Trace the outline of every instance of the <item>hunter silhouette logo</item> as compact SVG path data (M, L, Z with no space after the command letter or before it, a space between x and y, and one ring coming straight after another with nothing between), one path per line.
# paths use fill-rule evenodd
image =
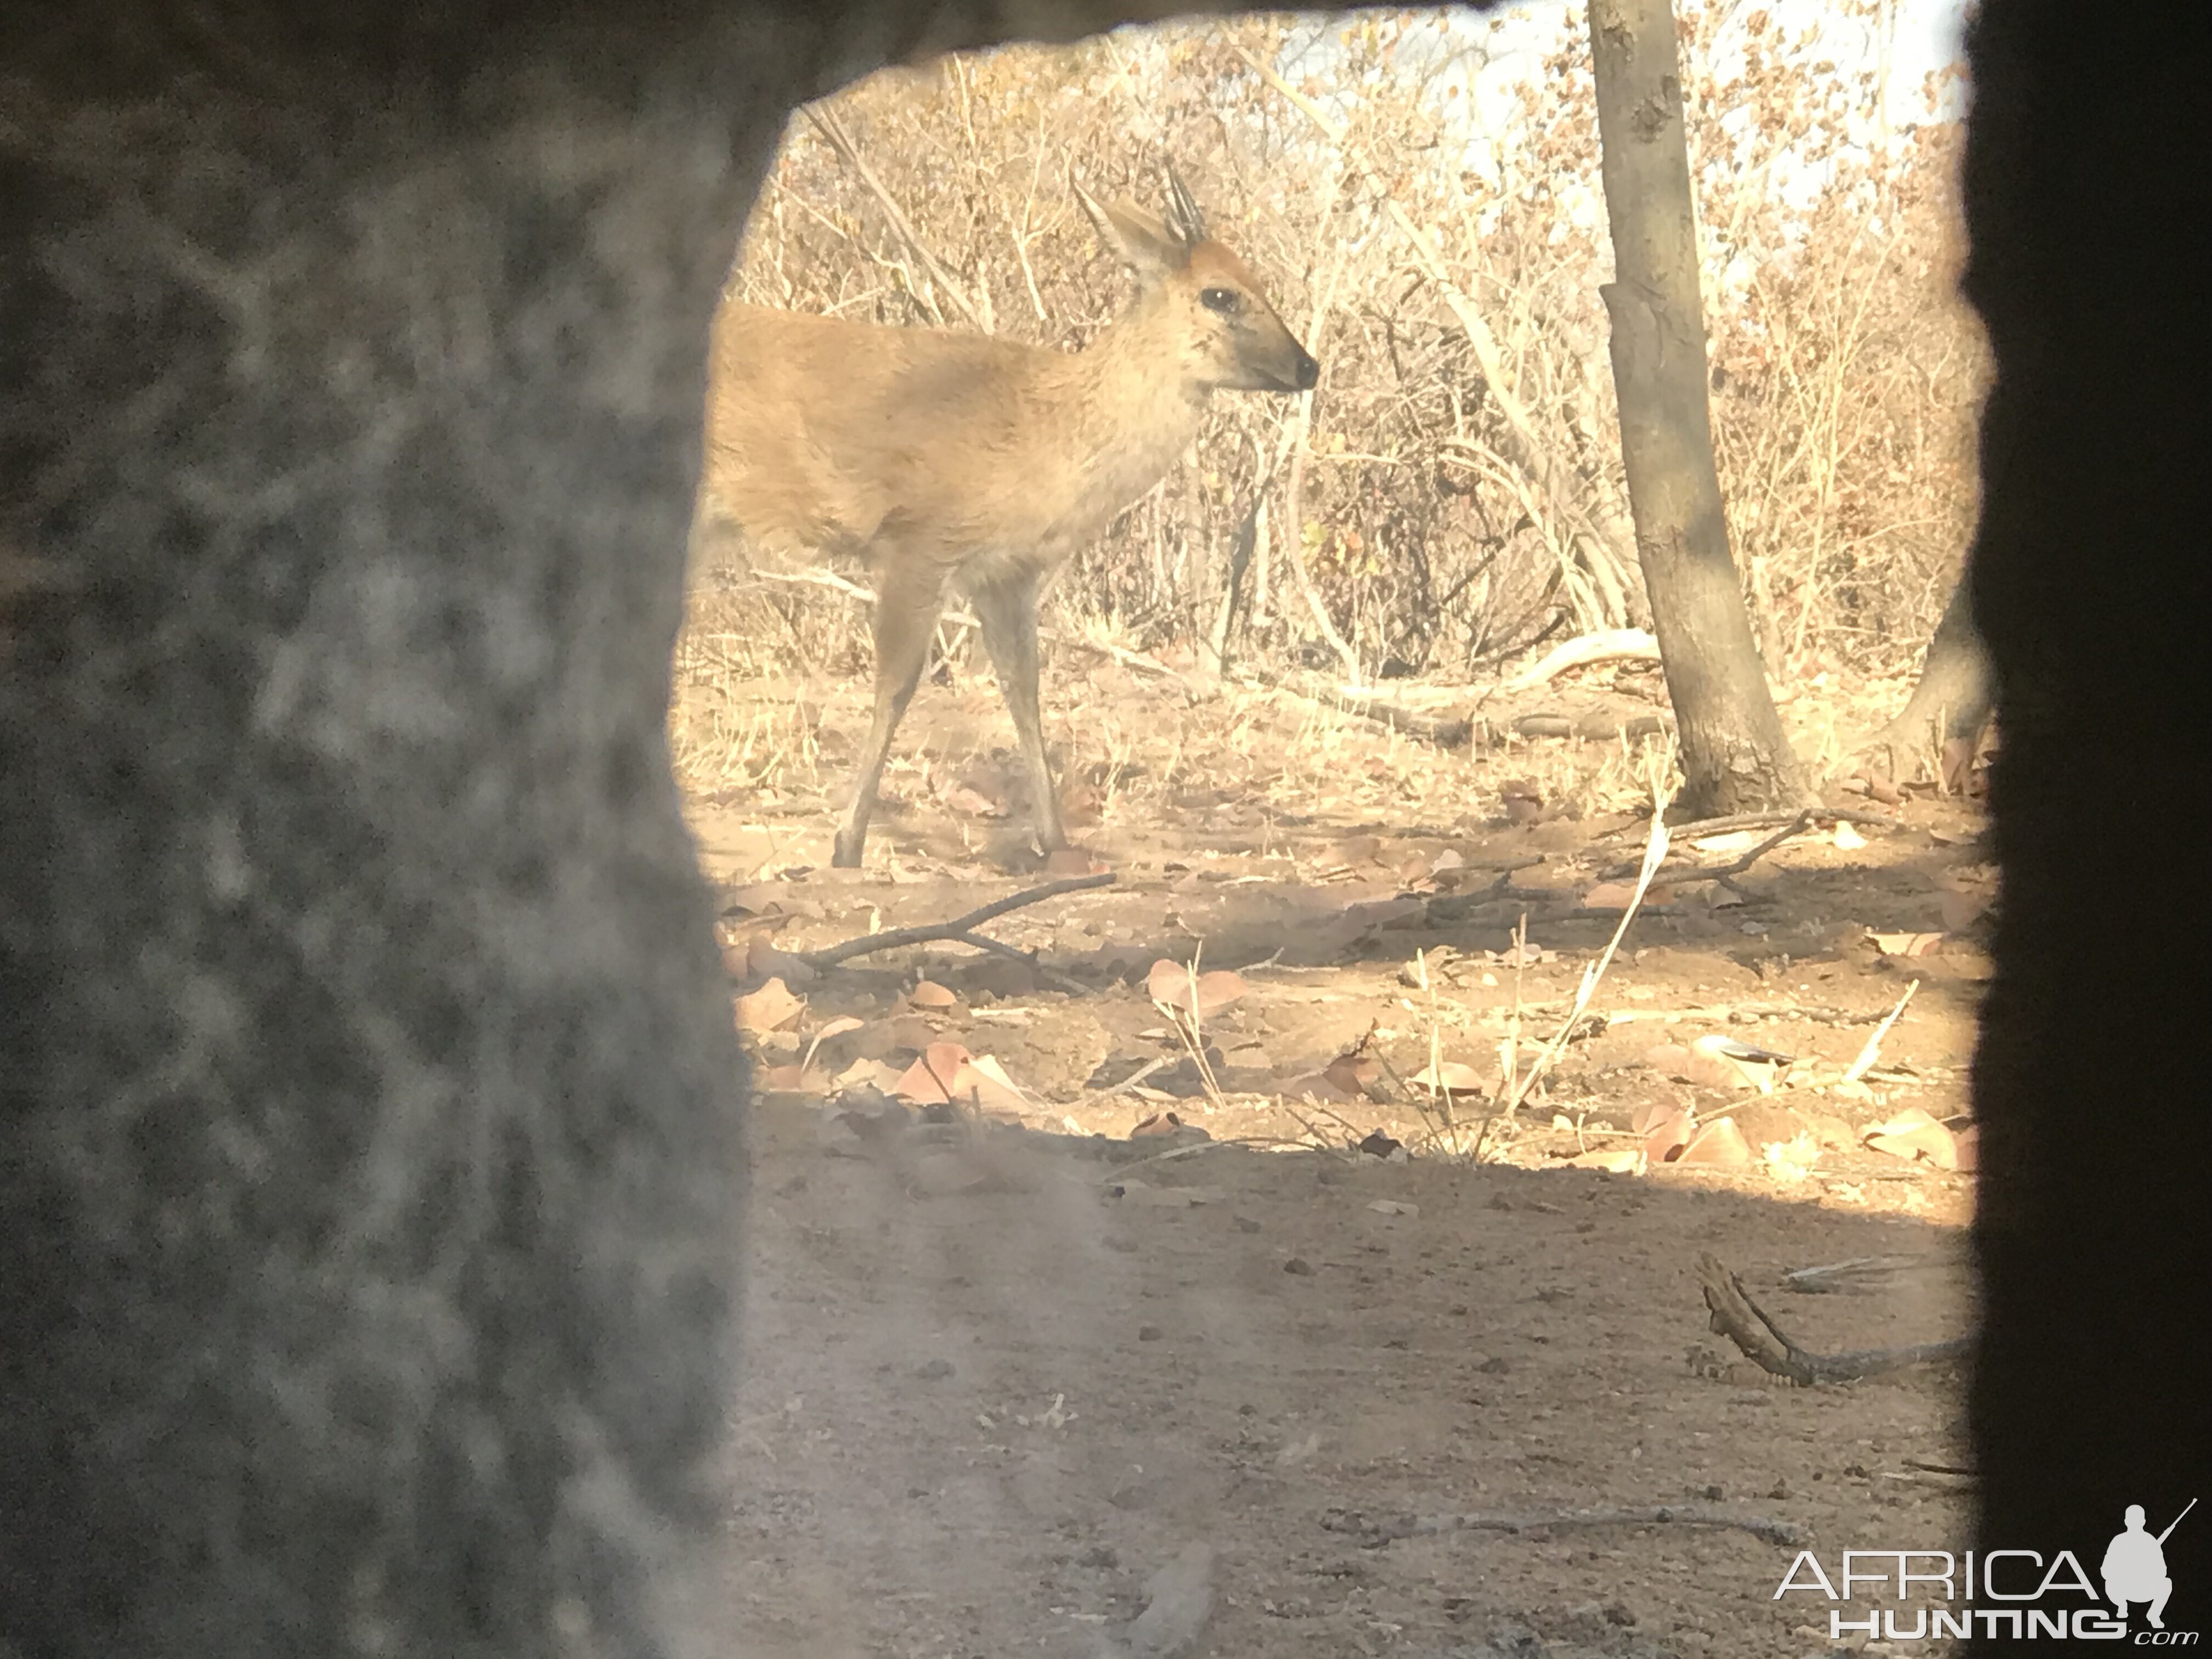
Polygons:
M2124 1530L2112 1537L2102 1560L2101 1575L2106 1595L2121 1620L2126 1620L2130 1602L2148 1602L2148 1621L2152 1629L2164 1629L2162 1613L2173 1588L2166 1567L2162 1545L2198 1501L2193 1497L2166 1529L2154 1537L2145 1531L2145 1510L2140 1504L2130 1504L2124 1513Z

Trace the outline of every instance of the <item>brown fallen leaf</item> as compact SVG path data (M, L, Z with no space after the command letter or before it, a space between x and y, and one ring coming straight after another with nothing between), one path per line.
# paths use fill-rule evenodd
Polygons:
M734 999L734 1018L738 1030L759 1032L775 1030L793 1024L806 1008L804 1000L793 994L781 978L770 978L756 991Z
M1636 884L1632 881L1607 881L1596 884L1583 893L1580 901L1582 908L1625 910L1636 897Z
M1753 1162L1753 1153L1740 1128L1730 1119L1723 1118L1700 1129L1672 1160L1678 1164L1722 1167L1740 1167Z
M1432 1094L1450 1094L1457 1096L1480 1096L1487 1092L1484 1080L1473 1066L1462 1062L1447 1060L1425 1067L1409 1080Z
M844 1093L872 1093L888 1098L893 1097L903 1073L898 1068L877 1059L860 1058L831 1079L831 1088Z
M907 1001L915 1009L927 1011L941 1011L957 1008L959 1005L959 997L949 988L935 981L925 979L919 981L907 994Z
M992 1055L975 1057L957 1042L932 1042L886 1091L895 1097L928 1108L964 1106L986 1113L1018 1115L1029 1109L1030 1103Z
M1909 1108L1884 1122L1863 1130L1862 1139L1869 1148L1907 1160L1923 1160L1946 1170L1958 1169L1957 1145L1952 1131L1920 1108Z
M1009 1077L994 1056L988 1054L973 1059L962 1071L955 1085L961 1097L982 1111L1018 1114L1029 1109L1031 1103Z
M970 1060L969 1053L963 1044L948 1041L929 1042L889 1091L895 1096L919 1104L950 1103L961 1097L955 1092L962 1069Z
M1327 1081L1347 1097L1357 1098L1366 1095L1382 1075L1379 1064L1372 1056L1356 1054L1340 1054L1331 1060L1322 1073Z
M1765 1051L1750 1049L1723 1036L1708 1036L1686 1045L1670 1043L1657 1045L1644 1053L1644 1062L1663 1074L1710 1088L1731 1091L1748 1088L1771 1093L1778 1066L1756 1058Z
M1246 996L1249 988L1238 974L1230 970L1212 970L1194 976L1187 965L1164 957L1155 962L1147 976L1147 991L1153 1003L1165 1012L1186 1017L1192 1012L1194 997L1197 1015L1204 1018Z
M1312 1073L1301 1075L1280 1083L1276 1091L1286 1101L1312 1100L1329 1103L1359 1099L1362 1096L1342 1087L1329 1076L1322 1073Z
M1769 1074L1792 1063L1795 1057L1720 1034L1710 1034L1695 1038L1690 1047L1696 1052L1717 1055L1743 1069L1748 1077L1763 1071Z
M1697 1129L1694 1114L1679 1107L1656 1117L1651 1122L1637 1125L1638 1131L1644 1135L1643 1153L1649 1162L1655 1164L1664 1162L1689 1142Z

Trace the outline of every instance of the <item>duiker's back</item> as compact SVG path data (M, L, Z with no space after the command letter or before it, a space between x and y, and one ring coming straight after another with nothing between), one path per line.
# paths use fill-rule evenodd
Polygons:
M1035 476L1058 430L1049 414L1073 364L1067 354L980 335L872 325L733 302L718 313L713 336L702 514L734 525L759 550L791 544L833 555L861 554L888 525L933 530L926 543L988 519L1011 486Z

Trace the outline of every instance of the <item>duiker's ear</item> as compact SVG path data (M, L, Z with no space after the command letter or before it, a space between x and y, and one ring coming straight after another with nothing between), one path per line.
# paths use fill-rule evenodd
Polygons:
M1103 206L1078 184L1071 185L1091 221L1102 242L1109 252L1119 255L1135 274L1141 288L1148 288L1181 270L1188 263L1189 246L1173 235L1160 221L1127 199Z

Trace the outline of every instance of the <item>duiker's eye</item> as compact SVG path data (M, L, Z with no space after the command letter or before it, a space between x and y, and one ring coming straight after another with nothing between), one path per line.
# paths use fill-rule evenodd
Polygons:
M1234 289L1215 286L1203 289L1200 296L1202 303L1209 309L1224 314L1232 314L1242 307L1242 296Z

